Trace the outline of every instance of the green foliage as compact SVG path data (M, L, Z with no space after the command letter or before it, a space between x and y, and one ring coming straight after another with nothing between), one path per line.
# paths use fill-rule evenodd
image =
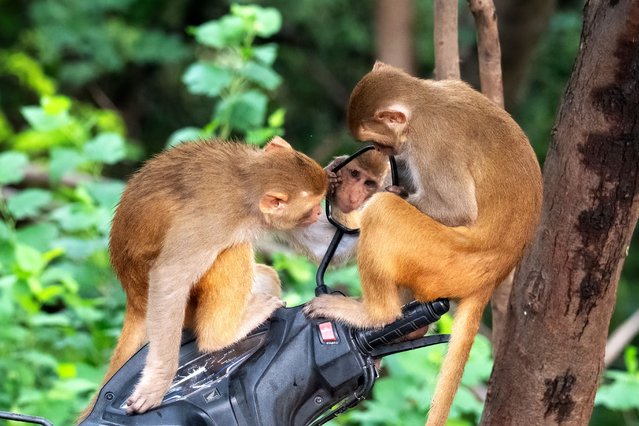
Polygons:
M606 382L598 390L595 401L595 405L601 405L611 410L627 411L627 416L632 415L636 422L639 418L639 383L638 352L637 347L631 346L625 350L625 362L627 371L618 371L610 370L606 371L604 375Z
M179 130L170 137L168 145L173 145L182 141L199 137L219 137L223 139L238 135L243 137L247 143L261 145L274 136L283 134L284 110L280 108L268 115L268 94L280 87L283 78L271 68L277 56L277 48L275 44L254 45L256 37L267 38L278 32L281 26L281 15L276 9L250 5L232 5L230 14L190 29L197 42L206 48L200 60L188 67L182 78L190 93L207 96L216 99L214 111L211 121L200 130L191 127Z
M39 59L46 65L57 70L57 76L63 83L76 87L98 78L106 74L122 71L127 64L171 63L185 58L190 52L180 38L157 29L138 26L129 15L135 3L130 0L93 0L89 2L82 0L47 0L31 2L28 10L35 27L23 39L23 44L37 51Z
M45 75L41 67L33 58L22 52L0 51L0 74L7 74L15 76L21 84L32 90L40 96L51 96L55 91L55 83Z
M66 96L43 96L39 106L22 107L22 115L27 125L23 131L8 134L0 140L0 182L3 186L0 204L0 322L4 325L0 330L0 409L45 416L56 424L70 424L99 381L121 322L121 316L111 312L122 312L122 295L113 291L117 284L108 264L107 237L113 209L124 186L121 181L102 179L100 175L104 165L116 163L127 155L121 119L114 113L76 104Z
M560 101L565 90L565 86L571 74L579 43L581 27L581 13L577 10L570 10L557 13L551 18L547 35L542 40L538 48L535 61L531 69L531 77L526 90L522 97L521 107L516 113L517 120L528 135L539 158L544 160L549 145L551 132L559 106ZM557 60L557 58L565 58L570 60Z
M352 410L337 418L334 423L342 425L361 425L400 426L423 425L434 390L436 381L446 350L446 344L398 354L387 357L382 360L382 365L385 372L375 385L372 392L372 397L363 403L363 408ZM484 406L480 396L484 390L492 368L491 348L488 340L479 334L475 340L468 363L467 363L461 385L455 398L449 419L447 424L457 426L478 424ZM444 333L449 330L439 330Z

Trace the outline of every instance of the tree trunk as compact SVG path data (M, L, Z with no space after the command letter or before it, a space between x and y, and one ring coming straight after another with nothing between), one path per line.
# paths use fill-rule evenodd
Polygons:
M501 61L501 52L497 22L497 15L492 0L467 0L476 23L477 41L479 65L481 91L491 100L498 105L504 107Z
M413 5L412 0L377 0L376 7L375 27L376 33L376 49L377 59L383 62L401 69L412 75L415 75L414 63L413 40L412 28L413 24Z
M495 358L482 424L499 425L588 424L600 375L603 368L604 350L620 272L639 213L638 188L639 151L639 2L631 0L598 0L586 4L580 51L558 117L544 169L545 184L544 205L540 227L520 266L510 299L505 334Z
M459 55L458 36L458 4L456 1L444 0L434 0L434 39L435 61L435 79L439 80L452 79L460 79Z

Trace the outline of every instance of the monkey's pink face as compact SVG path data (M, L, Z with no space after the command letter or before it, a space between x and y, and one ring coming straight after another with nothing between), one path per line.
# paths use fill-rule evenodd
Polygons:
M380 183L376 176L357 166L351 163L338 172L342 178L342 182L337 188L335 192L333 201L339 210L345 213L349 213L361 207L365 201L369 198L379 189Z

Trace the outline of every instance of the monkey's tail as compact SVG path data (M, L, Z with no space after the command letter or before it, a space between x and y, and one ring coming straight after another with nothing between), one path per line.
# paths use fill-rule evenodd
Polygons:
M448 346L448 351L442 366L431 405L428 415L427 426L444 426L446 422L455 394L459 386L469 354L480 324L482 313L487 301L484 297L471 297L461 300L455 313L450 342Z
M145 313L131 306L127 303L123 327L115 349L111 358L108 370L100 386L101 387L122 367L127 360L137 352L144 343L146 339L146 324ZM83 421L91 412L98 396L97 390L86 408L81 412L75 422L76 425Z

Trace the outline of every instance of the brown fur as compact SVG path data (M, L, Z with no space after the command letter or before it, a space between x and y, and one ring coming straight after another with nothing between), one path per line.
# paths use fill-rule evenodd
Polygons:
M307 226L316 220L327 185L326 173L317 163L293 149L279 137L262 150L241 144L214 140L183 144L153 158L129 181L113 219L110 241L111 263L127 295L125 323L105 378L105 382L149 339L149 352L141 380L128 402L130 412L144 412L160 403L176 371L181 327L185 325L194 328L200 350L213 351L229 345L243 337L267 318L281 303L279 297L279 278L270 267L254 265L252 243L261 232L268 230L286 230L299 226ZM82 415L90 412L92 404Z
M406 201L389 192L374 195L363 212L358 256L364 303L337 296L315 298L306 309L311 315L332 317L359 327L378 327L393 321L401 314L400 290L408 288L420 302L447 298L459 300L447 357L444 362L429 414L427 425L444 425L485 306L495 288L514 268L532 237L540 215L542 195L541 173L535 156L523 132L507 113L463 82L420 80L390 66L378 64L360 81L352 92L348 110L349 129L359 140L371 140L382 152L397 154L398 160L407 163L411 180L407 186L414 189Z

